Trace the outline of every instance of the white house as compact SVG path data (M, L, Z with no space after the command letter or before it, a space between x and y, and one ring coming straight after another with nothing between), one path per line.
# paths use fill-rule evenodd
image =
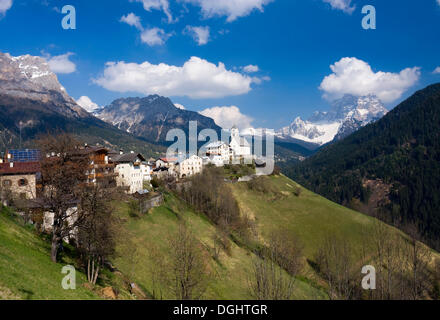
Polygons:
M128 187L128 193L132 194L144 189L143 185L145 172L142 166L142 162L146 160L141 154L137 154L132 152L127 154L111 155L110 160L112 162L115 164L115 173L117 173L116 182L117 186Z
M206 154L211 160L212 161L214 157L216 158L216 162L222 161L224 163L228 163L230 160L230 149L228 145L225 142L221 141L214 141L216 142L209 143L206 147Z
M143 180L146 182L150 182L152 178L153 169L153 165L148 162L143 162L141 165L141 170L143 174Z
M203 168L203 159L197 156L197 155L193 155L188 158L180 162L179 161L178 167L179 177L181 178L188 177L201 172Z

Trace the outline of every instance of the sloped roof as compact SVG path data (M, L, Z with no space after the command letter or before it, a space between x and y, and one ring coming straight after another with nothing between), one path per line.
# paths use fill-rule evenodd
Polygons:
M235 137L231 139L231 144L232 142L232 141L236 141L240 146L241 147L250 147L250 145L246 138L242 137L236 138Z
M124 163L135 162L135 161L138 157L141 161L145 161L145 159L141 154L133 153L128 153L126 154L118 154L110 157L110 160L113 162L120 163Z
M208 148L215 148L219 147L223 145L226 145L226 143L220 140L221 141L215 141L210 143L205 147Z
M4 163L0 164L0 175L24 174L34 174L38 172L40 172L41 168L39 162L15 162L17 163L12 163L12 167L11 168L11 163Z

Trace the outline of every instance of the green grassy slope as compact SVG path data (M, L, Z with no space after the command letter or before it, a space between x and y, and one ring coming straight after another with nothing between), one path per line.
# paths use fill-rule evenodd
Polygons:
M100 298L95 294L81 285L86 281L85 275L77 271L76 276L77 285L75 290L64 290L61 285L62 280L65 275L61 273L62 267L70 262L60 263L53 263L50 259L50 245L33 233L33 232L12 219L6 209L2 209L0 213L0 299L93 299Z
M125 221L124 227L125 231L124 236L127 240L128 246L123 244L119 248L119 256L115 261L116 267L151 295L153 291L152 279L150 270L154 263L148 253L153 246L163 255L168 255L167 239L175 233L180 222L184 220L206 249L213 248L213 235L217 232L215 227L210 223L204 215L197 214L172 195L167 195L163 206L153 209L150 213L139 218L130 218L124 205L120 209L120 213ZM256 257L247 250L232 243L230 256L222 252L218 262L210 257L210 265L215 276L203 298L210 299L250 299L248 284L252 266L252 260ZM322 291L316 289L305 282L298 280L296 284L295 298L300 299L317 299L326 297ZM174 298L170 295L165 293L163 298Z
M307 258L312 258L320 244L328 234L333 233L348 241L356 247L360 247L363 237L363 233L367 232L372 228L374 219L330 201L304 188L285 176L279 176L263 177L269 180L269 184L274 192L262 193L249 190L245 183L233 184L233 191L243 212L256 219L259 232L262 241L266 240L270 234L284 228L296 234L303 243ZM298 188L302 191L297 197L294 192Z

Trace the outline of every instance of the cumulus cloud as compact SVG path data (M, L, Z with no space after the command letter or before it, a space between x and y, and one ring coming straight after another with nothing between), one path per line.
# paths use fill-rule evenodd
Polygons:
M76 99L77 104L87 111L90 112L92 112L97 109L101 107L95 103L87 96L81 96L77 101Z
M174 103L174 106L179 109L184 110L185 110L185 108L182 104L176 103Z
M440 74L440 66L436 68L435 68L433 72L433 74ZM439 2L440 5L440 0L438 0Z
M244 67L243 66L243 71L247 73L254 73L259 71L259 67L256 65L248 65Z
M350 94L358 96L370 94L374 94L386 103L392 102L400 98L405 91L416 83L420 76L420 67L406 68L398 73L382 72L383 71L374 72L368 63L353 57L347 57L342 59L330 66L333 73L324 78L319 88L324 92L324 98L331 100L339 98L346 94Z
M251 84L255 82L253 78L240 73L227 70L224 64L220 62L218 65L197 57L192 57L181 66L168 65L164 63L156 64L145 62L141 64L121 62L111 62L107 63L103 73L99 78L94 80L95 83L111 91L124 92L136 92L146 94L159 94L165 96L187 96L191 98L215 98L239 95L247 93L251 90Z
M52 72L59 74L68 74L72 73L76 71L76 64L69 60L70 56L74 55L74 53L68 52L68 53L61 55L51 57L51 56L48 55L44 57L47 61Z
M229 129L236 125L240 129L244 129L252 127L252 122L254 119L248 116L241 113L240 109L236 106L221 106L223 107L215 106L217 107L208 108L204 110L199 112L201 114L214 120L216 124L225 129Z
M158 28L153 28L144 30L141 34L141 40L142 42L147 44L150 46L157 46L164 45L165 43L172 35L171 33L167 33L162 29Z
M167 17L168 22L170 23L174 21L169 7L169 1L167 0L130 0L132 3L133 1L142 3L145 10L150 12L152 10L159 10L164 12L164 13Z
M135 27L139 30L144 30L140 21L140 17L138 16L133 13L130 13L125 16L122 16L120 20L120 22L122 22Z
M0 15L4 15L8 9L9 10L12 6L13 2L12 0L0 0Z
M351 0L322 0L325 2L330 4L333 9L338 9L350 14L355 10L355 5L351 6Z
M187 26L184 30L184 34L189 34L200 46L203 45L207 44L209 42L210 34L210 29L208 26L204 27L198 26L200 27L192 26Z
M263 11L263 7L274 0L207 0L181 0L201 7L202 13L205 18L210 18L214 16L226 16L229 23L235 20L240 17L248 16L252 11L256 10Z

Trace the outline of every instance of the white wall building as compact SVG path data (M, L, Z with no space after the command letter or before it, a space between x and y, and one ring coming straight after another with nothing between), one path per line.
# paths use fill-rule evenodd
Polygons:
M116 180L117 186L126 187L128 188L128 193L132 194L142 190L145 188L143 187L145 172L142 163L146 159L140 154L130 153L128 154L112 155L110 159L115 165L115 172L117 175Z
M232 158L241 158L239 157L247 158L251 157L251 147L249 143L246 139L246 138L240 136L238 128L234 126L231 130L231 141L229 146L231 150L231 154Z
M230 159L230 148L225 142L221 141L216 141L211 143L206 146L206 152L207 156L211 158L211 161L215 156L217 163L219 160L224 162L222 163L229 163Z
M188 158L180 162L179 161L178 167L179 177L181 178L188 177L201 172L203 168L203 159L197 156L197 155L193 155Z

